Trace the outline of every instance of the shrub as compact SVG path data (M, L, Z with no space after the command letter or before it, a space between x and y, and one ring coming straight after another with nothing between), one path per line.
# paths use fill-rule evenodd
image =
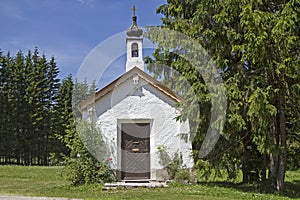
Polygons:
M183 183L185 184L187 183L191 183L192 181L192 177L190 171L187 169L179 169L175 175L175 179L174 177L175 182L179 183Z
M52 166L59 166L63 165L64 157L65 155L62 153L50 153L49 156L50 154L49 159L49 165Z
M180 153L176 152L173 157L172 159L164 146L159 146L158 148L158 152L160 160L161 161L159 161L162 166L164 166L164 168L167 172L170 178L171 179L173 180L174 179L177 172L180 168L182 164L182 156Z
M173 157L170 156L164 146L159 146L158 148L158 152L160 160L160 164L164 166L164 168L167 172L170 178L170 179L175 180L175 182L183 183L187 183L191 182L192 178L190 171L188 169L184 169L182 165L183 161L182 162L182 157L181 153L178 152L174 153Z
M105 144L103 143L102 136L100 132L96 127L94 123L91 123L87 121L77 120L77 130L73 124L72 129L67 130L67 135L61 138L66 145L70 151L70 156L65 156L64 159L65 159L64 163L65 165L64 172L66 179L70 181L72 185L76 185L93 183L106 182L111 182L115 180L115 175L109 164L109 160L104 161L100 162L89 152L86 145L84 145L83 141L88 145L98 148L90 148L90 150L93 149L98 152L105 157L106 153ZM95 141L95 143L91 142Z
M110 167L108 163L102 162L97 161L97 160L87 153L87 154L76 157L70 158L66 158L66 163L64 171L65 173L66 179L71 182L72 185L88 184L93 183L111 182L115 180L115 176L112 169Z

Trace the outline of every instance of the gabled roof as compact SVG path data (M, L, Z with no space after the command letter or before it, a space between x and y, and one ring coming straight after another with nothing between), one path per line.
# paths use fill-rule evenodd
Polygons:
M103 88L99 90L93 95L88 98L79 104L79 108L80 110L84 110L87 106L92 104L111 92L117 87L125 81L130 78L131 78L135 75L139 76L142 79L172 99L176 102L180 102L184 99L182 97L175 93L170 89L159 82L143 71L136 67L135 67L130 70L119 77L109 84Z

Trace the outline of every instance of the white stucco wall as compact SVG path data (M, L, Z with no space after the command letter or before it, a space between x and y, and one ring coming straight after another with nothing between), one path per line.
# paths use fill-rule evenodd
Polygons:
M97 124L102 134L104 135L106 143L112 148L111 162L114 169L121 170L121 160L120 156L122 151L118 147L120 143L120 132L117 127L122 123L128 122L137 123L149 122L151 127L150 136L150 159L151 179L155 180L161 178L156 176L156 171L163 168L159 162L157 147L162 146L166 147L169 155L173 156L176 151L181 152L183 157L183 165L189 168L193 167L193 160L191 156L191 143L181 139L179 135L183 133L189 133L189 127L188 122L181 123L174 118L180 113L174 106L176 102L166 95L149 84L139 77L138 85L133 84L132 77L124 82L119 84L114 90L97 101L95 105L96 110Z

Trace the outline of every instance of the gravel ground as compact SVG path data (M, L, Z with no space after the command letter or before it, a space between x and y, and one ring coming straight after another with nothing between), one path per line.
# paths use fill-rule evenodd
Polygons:
M37 197L23 196L7 195L0 195L0 200L81 200L79 199L75 199L63 198L47 197Z

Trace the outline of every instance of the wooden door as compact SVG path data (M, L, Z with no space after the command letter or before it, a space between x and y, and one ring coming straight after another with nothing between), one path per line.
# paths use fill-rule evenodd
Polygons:
M121 126L121 151L122 149L121 158L121 178L124 180L137 180L150 179L150 123L123 123Z

